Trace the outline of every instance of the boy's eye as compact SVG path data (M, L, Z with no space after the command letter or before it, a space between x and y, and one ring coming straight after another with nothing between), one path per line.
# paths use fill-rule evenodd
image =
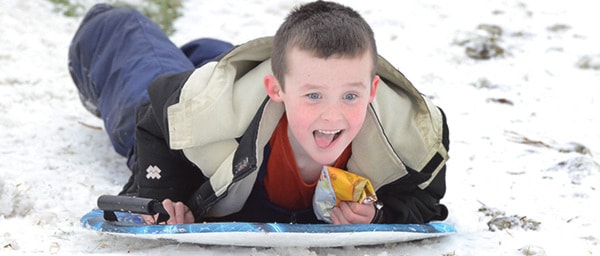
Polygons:
M348 94L344 95L343 99L348 100L352 100L356 98L358 96L355 94Z
M310 93L306 95L308 96L307 97L310 99L320 99L320 95L317 93Z

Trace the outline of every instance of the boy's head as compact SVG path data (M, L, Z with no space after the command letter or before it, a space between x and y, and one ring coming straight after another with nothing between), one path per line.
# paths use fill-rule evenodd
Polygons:
M364 122L368 105L374 98L379 79L375 74L377 55L372 31L366 22L353 10L334 3L318 1L301 6L290 14L275 36L272 58L273 75L267 75L264 81L266 90L271 100L284 103L288 124L288 135L298 166L332 165L358 133Z
M336 3L323 1L317 1L297 7L289 14L274 36L274 42L272 56L272 66L273 74L285 90L285 75L289 70L288 62L289 52L294 48L309 52L320 58L326 59L332 57L356 57L368 52L373 61L372 76L376 74L377 52L373 31L363 18L354 10Z

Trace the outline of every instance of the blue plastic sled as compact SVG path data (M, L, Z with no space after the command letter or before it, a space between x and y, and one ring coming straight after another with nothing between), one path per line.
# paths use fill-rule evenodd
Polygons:
M371 245L403 242L450 235L457 232L451 224L440 222L435 222L424 224L364 224L344 225L322 224L293 224L271 223L225 222L168 225L146 225L138 214L122 212L115 212L118 221L105 221L102 210L95 209L85 215L81 219L82 226L91 230L114 235L148 239L172 240L177 242L213 245L223 245L265 247L329 247Z

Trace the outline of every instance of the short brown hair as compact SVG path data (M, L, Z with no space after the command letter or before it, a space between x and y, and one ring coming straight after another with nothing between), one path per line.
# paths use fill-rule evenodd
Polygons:
M373 32L371 28L359 13L348 7L336 3L324 1L318 1L302 5L292 10L275 34L272 55L272 70L282 87L284 87L284 76L289 71L286 60L287 52L294 47L314 53L318 58L328 58L332 56L346 56L355 57L369 51L373 61L372 77L376 74L377 58L377 50Z

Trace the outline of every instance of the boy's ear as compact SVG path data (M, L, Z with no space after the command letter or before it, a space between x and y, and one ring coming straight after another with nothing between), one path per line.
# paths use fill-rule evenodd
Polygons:
M280 93L282 92L281 87L277 79L277 78L272 75L269 74L264 77L264 82L265 88L267 93L271 99L272 100L276 102L282 102L282 97L281 99Z
M379 84L380 80L380 77L377 75L375 75L372 81L370 93L369 99L369 103L371 103L374 99L376 94L377 88Z

